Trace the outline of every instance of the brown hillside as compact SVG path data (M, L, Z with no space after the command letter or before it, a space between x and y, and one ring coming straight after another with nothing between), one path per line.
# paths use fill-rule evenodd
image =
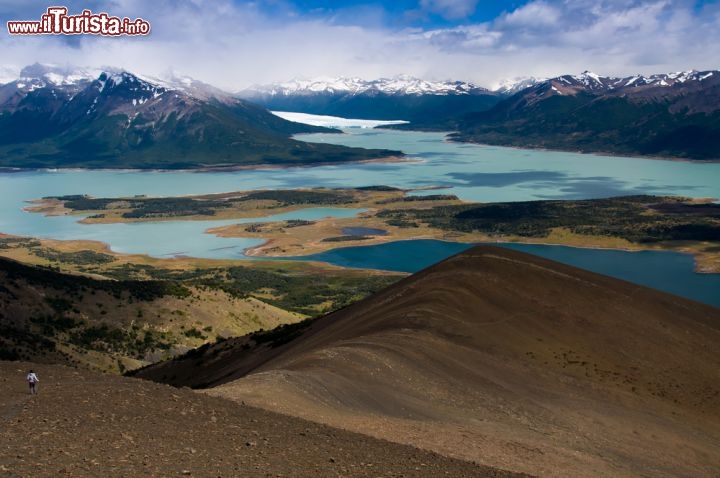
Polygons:
M720 463L720 309L514 251L486 246L475 248L402 281L361 302L316 321L303 336L286 345L264 349L259 354L236 354L234 363L223 359L234 356L227 343L208 349L203 357L144 371L146 377L194 376L187 383L227 382L208 393L463 458L506 469L552 476L716 476Z
M0 361L0 477L173 477L184 476L207 477L439 477L512 477L516 475L441 456L414 448L391 443L243 405L220 398L149 382L52 365ZM37 372L41 380L38 396L29 396L23 378L31 367Z
M256 330L299 321L302 317L251 297L243 298L234 297L223 291L189 286L169 281L128 281L102 280L27 265L0 257L0 359L22 359L45 363L61 363L116 373L167 357L183 353L219 336L242 335Z

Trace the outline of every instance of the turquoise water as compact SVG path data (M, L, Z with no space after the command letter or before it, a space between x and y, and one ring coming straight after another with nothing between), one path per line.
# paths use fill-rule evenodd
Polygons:
M326 134L303 135L302 140L340 143L353 146L380 147L407 151L410 161L395 163L371 163L299 168L246 170L230 172L146 171L32 171L0 174L0 232L60 239L86 239L108 242L115 251L144 253L160 256L177 253L186 253L202 257L222 257L221 247L228 247L225 257L236 258L242 249L256 245L257 240L233 240L216 238L204 233L205 229L219 225L212 221L205 223L164 222L114 226L77 224L74 217L47 217L22 211L26 201L52 195L85 194L101 197L144 195L153 196L174 196L246 190L309 187L350 187L382 184L405 188L440 186L449 189L429 193L450 192L465 200L484 201L514 201L551 198L570 199L603 197L627 194L666 194L720 198L720 163L697 163L613 157L447 143L443 134L381 130L348 129L346 135ZM292 216L299 219L313 219L303 212ZM428 194L426 190L414 194ZM338 211L327 214L345 214Z
M355 146L400 149L416 161L405 164L386 164L366 165L360 170L352 169L348 177L368 182L367 173L371 171L375 175L373 184L378 184L380 177L384 184L406 187L447 186L452 189L432 193L453 193L466 200L489 202L494 201L515 201L541 199L569 199L594 198L636 194L677 195L720 199L720 163L698 163L535 150L529 150L447 142L443 133L412 132L399 132L388 130L353 130L344 135L323 134L299 135L298 139Z
M634 252L588 249L558 246L519 244L494 244L543 257L560 262L643 285L720 307L720 274L698 274L693 272L694 261L691 255L664 251L646 251ZM369 268L407 272L416 272L471 247L471 244L456 243L433 240L412 240L387 243L377 245L342 248L301 258L326 262L346 267Z
M105 242L115 251L165 257L180 255L210 258L244 259L243 250L260 244L260 239L219 238L204 232L209 228L235 223L290 219L315 219L326 216L351 217L361 211L355 209L327 208L308 209L287 215L252 220L147 222L134 224L90 225L77 224L78 217L47 217L22 211L26 201L52 195L87 194L98 197L145 196L176 196L245 190L311 187L352 187L384 184L404 188L441 187L432 191L417 191L412 194L452 193L467 201L505 201L594 198L634 194L659 194L720 198L720 163L695 163L530 150L450 143L442 133L410 132L351 128L344 135L324 134L302 135L301 140L401 150L408 154L408 161L391 163L369 163L297 168L245 170L231 172L147 171L94 171L80 170L0 172L0 233L59 239L85 239ZM463 245L443 245L417 241L408 253L417 255L412 260L385 254L379 264L368 255L363 266L400 270L395 262L430 265ZM658 268L642 265L625 267L621 274L631 281L634 273L653 275L676 274L661 268L664 263L673 261L672 256L650 256ZM716 279L692 273L691 259L687 258L685 270L688 276L712 285L719 296ZM597 251L576 250L580 256L594 262ZM423 243L424 250L414 250Z
M327 217L352 217L366 210L357 208L310 208L288 213L250 219L148 222L105 224L80 224L76 221L85 216L55 216L45 217L39 214L26 213L19 210L9 212L8 216L3 215L3 219L19 217L25 220L13 223L11 229L0 224L0 231L27 236L68 240L81 239L99 241L109 244L112 250L119 253L138 254L145 254L156 257L165 257L186 256L217 259L247 259L243 250L263 244L264 240L249 238L227 238L205 233L207 229L235 224L265 222L297 219L315 220Z

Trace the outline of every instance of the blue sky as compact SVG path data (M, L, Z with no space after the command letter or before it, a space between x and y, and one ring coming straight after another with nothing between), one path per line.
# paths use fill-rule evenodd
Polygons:
M133 19L141 17L151 23L153 33L143 38L106 38L90 36L10 36L4 28L0 33L0 77L36 61L65 65L100 66L111 65L154 76L188 75L228 89L239 89L251 84L321 76L356 76L370 79L405 74L431 79L460 79L491 87L504 79L525 76L545 77L590 70L603 75L646 74L693 69L720 69L720 4L715 0L398 0L394 1L264 0L70 0L60 3L76 15L85 9ZM0 19L3 23L10 20L38 20L51 3L29 0L0 0Z
M313 0L296 0L285 2L262 2L261 8L269 13L290 12L310 17L321 18L331 18L338 23L357 24L366 21L378 23L387 28L400 28L413 27L430 29L491 21L504 12L511 11L529 2L528 0L520 1L509 0L505 1L451 0L427 0L423 2L416 0L403 0L379 2L357 0L343 1ZM244 2L235 2L239 5Z

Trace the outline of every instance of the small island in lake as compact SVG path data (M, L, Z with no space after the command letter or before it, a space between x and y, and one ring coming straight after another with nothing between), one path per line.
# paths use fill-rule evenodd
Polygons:
M264 244L246 251L247 256L297 257L321 252L337 247L375 244L406 239L429 238L461 242L513 242L567 245L582 247L633 250L671 250L693 253L699 272L720 272L720 250L716 247L720 236L720 205L708 200L646 195L584 200L547 200L501 203L467 203L450 194L419 195L419 191L382 186L335 189L326 188L245 191L182 197L158 197L96 198L83 195L48 197L34 201L26 210L50 215L75 214L84 216L80 221L87 224L125 222L177 220L239 219L258 218L314 207L358 208L366 210L356 217L240 223L208 229L208 233L226 237L265 238Z

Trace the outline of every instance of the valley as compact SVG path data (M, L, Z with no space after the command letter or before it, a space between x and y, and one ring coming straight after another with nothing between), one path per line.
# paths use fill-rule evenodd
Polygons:
M603 77L590 73L516 82L492 91L467 82L419 80L407 75L370 81L353 78L292 81L231 94L190 78L158 80L119 69L85 72L38 64L23 69L19 78L0 84L0 307L0 472L9 476L175 476L517 476L712 476L720 465L720 390L718 386L720 235L720 164L717 160L717 71L627 77ZM337 130L284 120L264 107L290 110L286 118L309 120L291 111L344 116ZM25 396L21 376L30 367L41 374L40 396ZM367 127L378 118L401 124Z

